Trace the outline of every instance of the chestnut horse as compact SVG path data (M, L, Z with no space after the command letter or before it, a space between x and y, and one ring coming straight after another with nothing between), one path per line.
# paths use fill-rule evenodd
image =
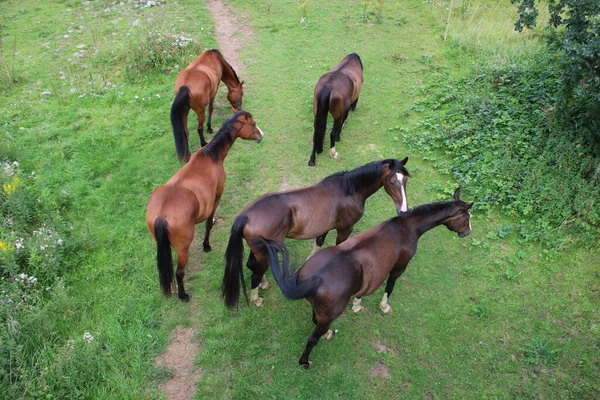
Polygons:
M362 217L366 200L383 186L390 197L394 200L398 213L407 210L406 185L409 174L405 167L407 158L401 161L391 159L376 161L350 171L339 172L324 179L316 185L289 191L265 194L246 207L236 219L231 229L230 239L226 252L226 265L222 285L222 294L226 306L233 308L238 306L241 282L244 294L247 298L242 266L243 258L243 237L250 248L251 252L246 266L252 271L251 286L251 299L259 308L263 303L263 299L259 297L259 286L264 290L270 288L263 275L268 268L267 252L262 245L262 238L282 243L286 238L301 239L316 239L311 256L320 249L329 230L336 229L337 233L336 241L337 245L347 239L352 232L354 224Z
M263 137L263 133L256 124L251 114L244 112L238 112L224 124L209 144L196 152L186 164L165 184L155 189L150 198L147 209L146 218L147 227L157 244L157 261L160 285L165 296L170 296L173 279L173 266L170 245L175 249L177 256L177 273L178 297L184 301L189 301L189 296L184 289L183 279L188 258L188 251L194 237L196 224L206 220L206 229L203 247L205 252L210 251L209 236L213 223L213 218L222 194L226 177L223 162L234 141L238 138L260 142Z
M327 248L312 257L297 272L289 268L289 257L281 242L262 241L263 251L267 251L273 277L286 297L293 300L305 298L312 304L312 320L316 326L309 338L299 362L305 369L310 367L309 354L322 336L330 340L334 333L329 329L333 321L343 313L351 298L355 296L354 305L360 307L360 297L371 294L377 290L384 281L388 277L380 308L385 313L392 311L388 301L393 291L396 280L405 270L409 262L416 253L418 239L427 231L442 224L462 238L470 234L471 229L469 209L473 206L460 200L460 189L455 190L454 201L434 203L421 206L384 222L378 226L361 233L339 245ZM283 252L283 261L280 267L277 252Z
M330 134L330 156L336 159L339 155L335 149L335 142L340 140L341 130L350 110L355 110L363 81L363 64L358 54L353 53L345 57L332 69L320 78L315 88L313 105L314 123L313 148L308 165L314 167L316 154L322 153L324 138L326 130L328 113L332 115L334 121L332 130Z
M209 105L208 113L207 130L209 134L213 132L211 123L214 101L221 80L227 86L228 90L227 98L232 106L234 113L242 109L243 86L234 70L218 50L212 49L205 51L182 71L177 76L175 86L175 98L172 105L170 116L178 158L186 163L190 158L190 154L188 141L189 133L187 126L187 119L190 107L194 110L198 119L198 131L200 138L201 146L207 145L203 133L206 106Z

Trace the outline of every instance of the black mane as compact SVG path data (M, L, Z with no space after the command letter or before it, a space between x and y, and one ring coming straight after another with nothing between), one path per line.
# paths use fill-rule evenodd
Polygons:
M200 150L200 154L210 156L212 160L216 162L219 158L220 150L227 144L232 144L233 139L230 133L233 129L238 129L234 126L237 121L237 118L241 115L250 115L250 113L244 111L240 111L228 120L224 122L223 126L219 130L210 142L204 147Z
M354 58L358 59L359 62L361 66L361 69L365 70L364 69L362 61L360 57L357 53L353 53L349 54L350 59Z
M454 201L449 201L430 203L418 206L396 217L392 218L392 220L396 220L400 218L405 218L411 216L419 216L438 212L446 208L448 212L446 218L452 215L454 211L454 207L453 206L457 205L466 204L461 200L452 200Z
M240 81L235 70L234 69L225 59L222 54L218 49L211 49L208 51L212 52L217 53L227 65L228 65L232 72L238 84L240 83Z
M328 183L336 178L341 178L343 187L344 194L347 196L353 195L362 189L371 186L381 175L384 164L388 164L393 161L395 161L396 167L394 170L401 173L406 176L410 176L408 172L402 164L398 160L390 159L372 162L349 171L343 171L335 173L322 180L322 183Z

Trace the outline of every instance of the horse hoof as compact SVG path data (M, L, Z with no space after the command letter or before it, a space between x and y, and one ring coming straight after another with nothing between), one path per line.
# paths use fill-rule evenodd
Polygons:
M309 166L315 166L315 161L313 160L309 160L308 165Z
M212 128L208 128L207 131L208 134L212 134L213 133L213 129Z
M312 366L312 362L310 361L307 362L309 363L302 363L302 362L300 363L305 370L307 370Z
M271 285L267 282L262 283L261 281L261 284L258 286L263 290L269 290L271 287Z
M339 157L339 153L333 148L331 148L329 152L330 156L335 159L337 159Z
M387 303L386 307L382 307L381 309L384 314L388 314L392 311L392 307L388 304Z
M334 335L334 332L330 329L321 337L324 339L329 340L333 339Z
M209 245L203 245L203 251L206 252L210 252L212 249L213 248Z
M258 298L258 299L254 301L255 305L260 308L261 307L263 306L263 298L259 297Z
M352 310L354 313L358 313L364 309L364 307L360 305L356 306L354 306L353 305Z
M191 296L189 294L185 293L185 294L179 296L180 300L184 302L189 302Z

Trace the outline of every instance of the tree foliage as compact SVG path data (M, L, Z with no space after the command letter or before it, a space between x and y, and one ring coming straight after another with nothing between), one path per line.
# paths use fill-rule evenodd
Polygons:
M547 28L548 45L554 50L558 50L561 54L561 64L564 87L563 96L559 100L559 110L564 112L563 116L577 119L581 123L585 124L586 131L593 132L590 138L596 151L600 151L598 141L600 137L600 65L600 0L548 0L548 9L550 17ZM521 31L525 28L532 28L536 26L539 13L538 6L539 0L509 0L514 4L518 4L517 10L519 17L515 25L516 31Z

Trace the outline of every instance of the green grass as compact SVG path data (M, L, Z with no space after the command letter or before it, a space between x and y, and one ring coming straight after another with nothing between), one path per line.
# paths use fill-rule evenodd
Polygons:
M266 135L262 144L236 142L225 163L228 177L212 238L213 252L203 253L200 245L205 226L199 224L186 281L198 307L161 298L155 266L155 248L143 221L149 193L179 169L168 118L177 68L168 60L159 62L152 71L136 74L135 51L150 31L193 37L204 48L218 47L206 7L196 1L167 2L161 8L138 8L94 2L57 1L46 4L25 0L0 2L3 18L3 63L11 73L0 80L0 160L18 161L23 175L36 171L35 181L26 181L47 198L49 211L64 189L70 199L61 212L78 254L65 256L59 283L30 311L11 313L18 325L4 315L0 336L0 353L13 369L3 371L0 390L10 398L157 398L164 373L153 361L165 349L169 332L176 324L198 325L196 336L200 349L196 364L202 371L197 398L431 398L593 398L599 396L599 252L573 248L562 250L520 244L516 233L505 228L513 223L497 210L474 214L472 236L462 240L441 227L422 237L418 252L390 298L394 313L383 316L378 307L381 290L363 300L366 310L357 316L347 312L334 323L339 332L332 342L321 342L312 354L313 368L306 372L296 364L312 327L308 303L286 301L276 286L264 293L264 308L242 307L234 313L224 307L219 297L224 253L231 223L240 210L259 195L289 185L296 187L312 184L335 171L352 168L380 158L409 156L409 206L450 198L456 182L427 159L432 155L414 153L393 128L413 125L421 116L410 109L434 74L467 75L476 61L500 62L537 46L530 38L509 32L514 18L510 4L490 1L462 1L463 11L452 16L448 43L442 42L448 10L430 1L384 2L381 24L372 13L365 21L362 1L334 2L264 1L231 1L227 3L254 29L254 39L243 42L242 58L246 65L244 109L252 112ZM314 169L306 166L311 149L313 89L318 77L351 52L359 53L365 66L365 81L356 112L351 112L336 150L342 155L337 161L321 154ZM382 191L368 201L365 214L354 230L361 232L395 215L392 203ZM300 263L310 251L311 242L288 241L290 252ZM213 125L218 126L230 114L223 93L219 95ZM371 369L382 364L389 368L391 380L370 376ZM0 240L9 240L11 228L2 220ZM82 338L86 331L95 337L89 345ZM188 55L178 62L180 69L194 57ZM200 140L192 134L192 148L197 149ZM334 235L330 234L325 244L333 245Z

